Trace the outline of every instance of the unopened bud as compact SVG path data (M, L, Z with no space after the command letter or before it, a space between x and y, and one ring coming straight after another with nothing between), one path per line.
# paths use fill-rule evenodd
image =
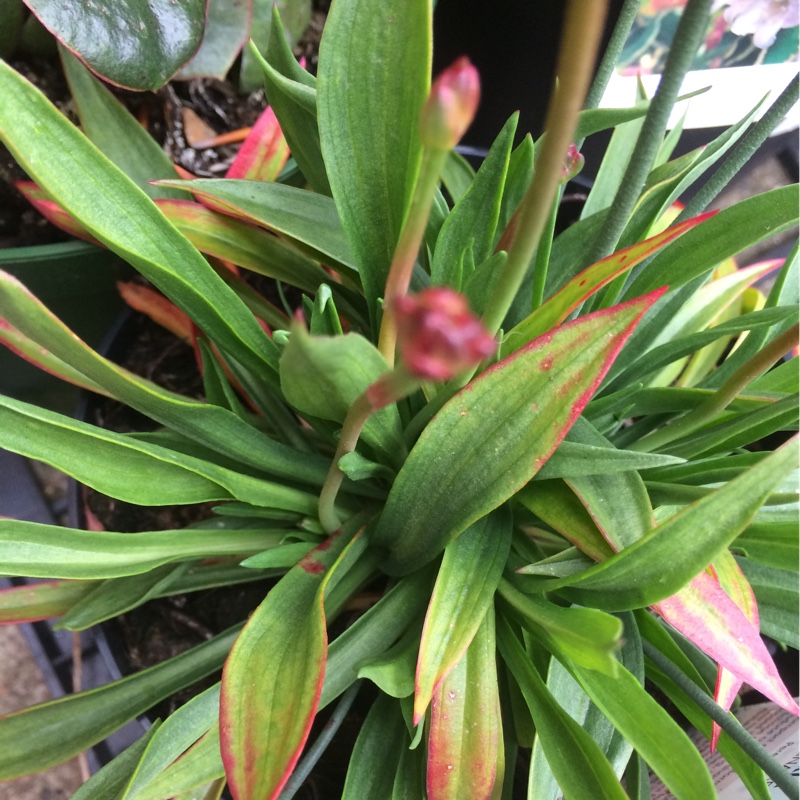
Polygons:
M562 166L562 173L561 182L565 183L582 171L585 161L584 157L578 150L577 146L574 143L569 145L566 157Z
M458 143L474 119L480 96L480 85L478 73L467 57L461 57L437 77L421 113L421 136L423 145L440 150L450 150Z
M403 362L410 373L421 379L448 380L468 368L476 365L493 353L496 347L495 339L486 329L480 319L471 312L465 297L452 289L435 286L416 295L408 295L398 298L395 304L399 348Z

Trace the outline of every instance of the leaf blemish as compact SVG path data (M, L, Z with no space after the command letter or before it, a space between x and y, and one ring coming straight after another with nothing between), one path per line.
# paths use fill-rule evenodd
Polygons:
M553 362L553 357L550 355L544 358L540 363L540 368L543 372L551 369Z
M303 570L309 574L320 574L325 571L326 567L318 561L302 559L299 563L299 565Z

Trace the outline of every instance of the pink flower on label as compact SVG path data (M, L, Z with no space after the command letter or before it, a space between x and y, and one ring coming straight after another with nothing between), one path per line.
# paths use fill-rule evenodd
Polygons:
M405 367L419 379L448 380L469 367L475 366L494 352L496 347L496 340L486 329L480 319L471 312L465 297L452 289L441 287L434 287L415 295L403 296L396 301L395 306L398 334L398 345Z
M755 46L762 49L770 47L774 42L779 30L800 25L800 0L715 0L712 10L717 10L724 7L724 17L732 32L738 36L752 34Z
M461 57L437 77L433 84L428 98L421 112L421 135L423 144L429 147L442 150L449 150L459 142L474 118L480 98L480 85L478 73L467 57Z

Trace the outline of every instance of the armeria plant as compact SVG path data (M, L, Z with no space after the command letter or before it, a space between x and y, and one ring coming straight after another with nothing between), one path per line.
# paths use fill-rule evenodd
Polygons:
M704 38L712 0L688 0L657 95L627 110L595 108L639 4L627 1L593 82L596 47L607 13L601 0L571 0L567 6L556 88L543 137L514 145L516 116L506 123L477 173L453 150L479 102L478 73L462 59L431 83L431 0L334 0L323 37L316 79L294 61L276 19L263 70L270 105L224 180L180 180L159 149L79 62L65 56L83 134L8 66L0 64L0 137L32 178L25 191L53 220L126 258L153 285L126 289L136 304L193 343L205 385L203 402L167 391L92 352L10 275L0 276L1 336L8 345L52 372L130 405L159 424L154 432L117 434L8 398L0 398L0 446L53 465L100 492L140 505L216 503L212 517L186 529L128 534L77 530L5 519L0 522L0 562L6 575L48 579L0 593L0 618L6 623L60 616L60 627L79 631L155 597L271 577L271 588L249 620L168 661L109 684L0 718L0 779L36 772L74 756L172 693L223 667L221 682L195 697L82 786L76 799L219 798L226 783L236 800L292 797L359 692L374 699L352 750L344 798L510 798L519 750L529 752L528 798L649 797L649 768L676 798L705 800L716 795L705 758L716 747L755 798L768 800L767 778L796 798L795 781L728 712L745 682L794 715L798 712L760 635L797 647L797 446L797 368L786 356L797 346L798 257L731 270L730 257L798 221L798 186L778 188L713 214L702 212L798 98L795 82L753 123L757 109L701 150L672 158L680 129L664 132L683 77ZM559 198L585 137L608 127L615 131L579 222L554 235ZM261 272L302 291L296 306L281 309L249 288L242 271ZM713 174L676 217L674 200L714 166ZM681 725L686 721L711 742L695 746ZM308 734L323 708L329 723L317 737ZM766 297L752 285L768 273L775 278Z

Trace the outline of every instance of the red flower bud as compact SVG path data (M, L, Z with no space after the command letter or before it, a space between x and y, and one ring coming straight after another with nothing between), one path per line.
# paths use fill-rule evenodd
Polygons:
M578 150L574 143L569 145L568 151L562 167L562 175L561 182L565 183L579 173L583 168L585 161L584 157Z
M480 86L478 72L466 57L461 57L437 77L421 113L421 134L423 145L440 150L450 150L458 143L472 122L476 112L480 96Z
M495 351L496 345L495 339L485 328L481 320L470 311L466 298L454 290L443 287L434 287L415 295L408 295L398 298L395 304L399 348L404 363L409 372L421 379L448 380L469 367L475 366Z

